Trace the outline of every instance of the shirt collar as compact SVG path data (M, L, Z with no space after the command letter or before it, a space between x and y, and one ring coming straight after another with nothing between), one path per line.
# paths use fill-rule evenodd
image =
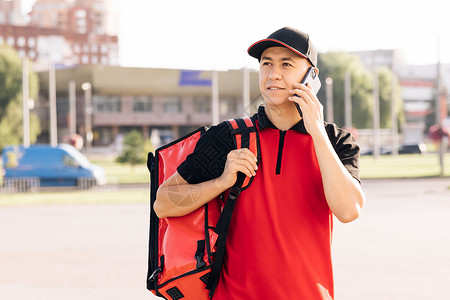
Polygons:
M266 114L264 105L260 105L258 109L257 116L257 117L259 121L259 128L261 131L270 128L279 130L270 120ZM304 123L302 118L299 122L292 126L289 130L293 130L298 132L307 134L306 127L305 129Z

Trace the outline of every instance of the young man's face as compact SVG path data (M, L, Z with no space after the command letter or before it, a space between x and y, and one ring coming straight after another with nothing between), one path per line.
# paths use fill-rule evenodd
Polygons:
M284 47L269 47L262 53L260 63L259 86L266 105L273 105L278 106L286 104L293 105L291 101L288 100L290 90L294 89L294 83L301 81L311 65L309 61L288 49Z

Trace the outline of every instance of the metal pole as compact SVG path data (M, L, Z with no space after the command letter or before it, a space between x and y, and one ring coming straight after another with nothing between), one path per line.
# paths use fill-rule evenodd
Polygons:
M327 100L326 119L327 122L332 123L334 122L334 114L333 95L333 82L332 78L328 77L327 77L325 83L326 81L326 98Z
M436 87L435 110L436 114L435 119L435 123L440 127L438 128L442 128L441 111L441 85L440 50L440 43L438 38L437 45L437 62L436 69L437 67ZM438 150L440 169L440 176L443 176L444 172L444 144L441 137L441 139L439 142Z
M84 90L85 104L85 119L86 149L87 153L91 153L92 149L93 134L92 129L92 99L91 101L92 95L92 87L91 83L87 82L86 82L82 84L82 89Z
M346 71L345 76L345 126L348 128L352 128L352 112L351 93L351 80L350 73Z
M399 142L398 137L398 114L395 96L396 94L396 77L394 71L394 64L392 64L391 69L392 76L391 83L391 122L392 148L392 155L394 156L398 155Z
M22 85L23 107L23 143L24 147L29 147L30 145L30 129L29 106L29 75L28 58L26 57L22 59L23 63L23 71L22 75L23 79Z
M214 70L212 72L212 123L213 125L218 124L220 120L219 111L219 86L218 71Z
M76 133L76 84L74 80L69 81L69 120L70 122L69 127L69 131L71 135Z
M243 100L244 114L245 116L249 116L251 114L250 103L250 73L248 68L243 68Z
M57 119L56 96L56 84L55 71L55 67L53 63L50 63L49 70L49 91L50 113L50 142L52 147L56 147L58 142L57 139Z
M374 139L373 148L373 152L374 158L378 158L380 154L380 114L379 93L378 70L378 69L377 65L376 67L375 65L373 73L374 78L373 95L373 141Z

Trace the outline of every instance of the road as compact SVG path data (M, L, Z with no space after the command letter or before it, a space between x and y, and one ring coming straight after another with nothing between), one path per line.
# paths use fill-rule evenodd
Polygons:
M151 295L145 288L148 230L148 206L141 204L120 204L114 205L65 205L0 207L0 300L146 300L160 299ZM333 246L335 272L336 300L376 300L403 299L414 300L443 299L447 293L450 280L450 210L450 179L418 179L414 180L367 180L362 183L368 199L360 220L347 224L335 223Z

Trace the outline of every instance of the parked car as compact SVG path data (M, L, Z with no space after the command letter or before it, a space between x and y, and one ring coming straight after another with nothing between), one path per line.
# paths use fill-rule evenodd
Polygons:
M380 155L388 155L392 154L392 152L391 148L381 147L380 150ZM374 154L374 152L372 148L360 153L361 156L372 155Z
M4 173L3 185L13 182L22 181L26 178L38 180L38 186L76 186L82 184L88 187L92 185L102 185L106 183L106 178L104 169L99 166L93 164L80 152L72 146L65 144L61 144L55 147L48 145L34 145L29 147L17 146L8 146L3 149L2 154Z
M407 145L403 145L399 147L398 153L401 154L421 154L425 152L426 152L426 148L425 144L411 144Z

